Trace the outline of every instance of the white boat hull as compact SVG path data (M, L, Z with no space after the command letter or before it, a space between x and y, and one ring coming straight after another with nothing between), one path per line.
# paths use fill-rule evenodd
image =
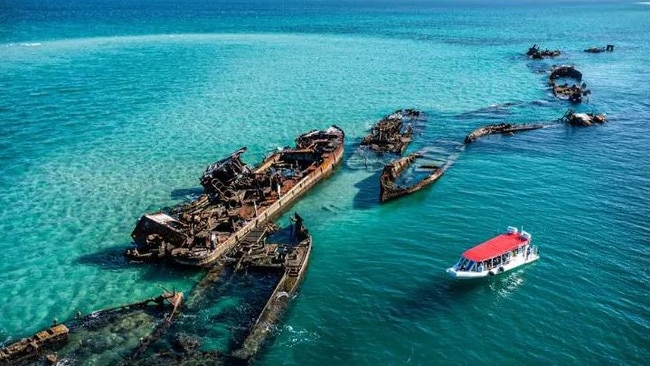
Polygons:
M509 271L516 268L535 261L540 258L538 253L536 250L528 255L521 254L511 259L508 263L504 263L491 269L484 269L481 271L459 271L456 266L448 268L446 271L451 277L458 279L474 279L498 275Z

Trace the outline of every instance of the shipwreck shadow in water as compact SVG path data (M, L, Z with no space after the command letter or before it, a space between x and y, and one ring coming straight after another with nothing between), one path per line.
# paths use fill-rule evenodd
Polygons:
M369 209L379 205L380 185L380 181L381 171L377 171L368 177L354 184L354 187L359 189L358 193L354 196L353 203L353 207L356 209Z
M194 187L192 188L180 188L172 190L170 194L171 199L175 200L179 200L183 199L189 201L197 199L203 192L203 188L199 187Z
M453 310L457 303L464 302L471 297L489 290L483 281L455 281L444 276L437 275L424 283L406 296L403 300L394 302L394 305L388 307L386 317L393 320L414 319L429 317L431 314L449 312Z
M107 270L115 270L122 269L131 265L124 255L124 250L128 247L128 243L123 246L107 248L93 253L82 255L75 260L78 264L95 266Z
M204 270L201 269L177 266L170 263L148 263L132 262L124 256L124 252L128 247L128 243L122 246L112 247L78 257L75 262L82 265L94 266L104 270L113 271L122 271L126 269L146 269L141 274L140 279L144 281L152 281L154 284L156 280L193 276Z

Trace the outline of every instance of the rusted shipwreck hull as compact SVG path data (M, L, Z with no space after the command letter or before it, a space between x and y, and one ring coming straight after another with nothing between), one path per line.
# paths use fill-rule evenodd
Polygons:
M21 365L36 361L40 357L52 351L55 347L65 343L68 339L69 330L65 325L59 324L40 331L28 338L24 338L5 347L0 349L0 365Z
M560 55L562 53L558 50L552 50L544 49L546 50L541 50L539 46L535 45L532 45L526 53L527 56L532 59L540 59L556 57Z
M80 315L62 324L56 324L51 327L38 332L34 335L16 342L0 350L0 365L18 365L31 364L36 362L53 364L60 361L66 364L73 364L79 360L79 355L92 353L99 358L102 351L109 353L114 356L115 350L108 345L103 349L97 344L103 344L105 334L100 335L102 328L110 328L115 331L120 328L116 324L133 313L149 310L155 310L160 317L158 323L142 324L145 331L153 330L147 336L133 340L142 348L159 335L172 323L179 314L183 301L183 294L179 292L165 292L161 295L138 302L107 309L96 311L84 316ZM125 337L129 335L120 333L119 337ZM114 364L118 363L120 359L114 359Z
M487 125L476 129L466 136L464 140L465 144L471 143L475 141L479 138L483 136L494 134L512 134L518 132L540 129L547 126L543 124L515 124L501 123L497 124Z
M256 257L249 254L242 264L247 267L256 267L260 268L277 267L279 263L284 270L283 274L256 320L246 338L239 349L231 354L240 359L249 360L255 357L273 331L303 279L307 268L312 247L312 238L302 223L302 218L295 213L294 234L298 240L298 245L284 245L281 249L277 247L268 254Z
M405 157L397 159L387 164L384 168L380 177L380 199L381 203L391 200L416 192L433 183L442 176L445 170L444 167L430 165L419 167L430 171L421 179L416 180L414 184L402 185L397 182L399 178L421 155L416 152Z
M135 247L126 251L127 257L136 260L151 260L168 258L181 265L207 267L233 248L254 229L262 227L271 219L281 213L318 182L330 175L342 159L345 133L338 127L333 126L325 130L315 130L297 137L295 148L285 148L270 155L257 167L250 167L241 161L241 155L247 150L243 147L226 158L209 166L200 180L205 192L195 201L169 210L144 215L138 222L132 234Z
M372 127L371 133L362 139L361 146L367 146L371 150L378 152L385 152L398 154L402 154L412 140L413 134L413 129L411 124L424 117L424 113L413 109L402 109L394 112L384 117Z
M246 364L253 360L276 330L278 323L295 295L306 273L312 247L312 238L299 215L294 213L291 226L280 229L272 223L251 232L234 248L224 256L194 288L188 302L187 310L190 314L187 322L178 324L156 344L152 344L148 353L140 353L127 359L125 364L136 365L162 364L167 365L239 365ZM245 316L245 324L237 324L234 328L245 333L240 336L233 336L228 350L220 351L200 350L204 337L189 320L201 316L193 313L204 305L209 306L211 293L228 277L227 283L234 277L246 273L247 277L260 272L267 278L272 277L276 278L270 285L270 292L265 292L258 288L249 290L260 293L270 293L258 307Z
M567 100L573 103L581 103L583 98L591 93L586 87L586 84L582 83L582 73L573 66L562 65L564 66L554 67L551 72L549 78L549 84L552 89L553 95L559 99ZM564 79L571 79L575 81L571 86L568 83L558 84L557 80L561 78Z
M583 127L590 126L596 124L602 124L606 122L606 116L602 114L586 113L576 113L572 111L568 111L562 118L561 121L573 126Z
M563 65L561 66L553 67L550 74L549 79L554 80L560 78L568 78L576 80L578 82L582 82L582 73L573 66Z
M584 50L584 52L591 53L614 52L614 45L609 44L605 46L607 47L591 47Z

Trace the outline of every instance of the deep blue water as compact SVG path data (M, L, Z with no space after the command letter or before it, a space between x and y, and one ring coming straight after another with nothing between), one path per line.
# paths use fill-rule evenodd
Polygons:
M410 2L108 1L4 1L0 1L0 288L0 343L30 334L59 318L157 295L161 286L189 291L202 274L197 271L127 264L121 254L139 215L187 199L206 165L242 146L249 146L245 161L255 163L274 147L289 145L298 133L336 123L347 131L346 160L333 177L317 187L294 207L304 218L315 240L307 278L259 363L265 365L497 363L508 364L644 364L650 353L650 279L646 268L650 263L650 155L649 151L650 96L650 5L632 2L558 2L548 3ZM377 170L365 169L354 154L360 140L377 119L401 107L425 110L430 117L409 152L425 148L433 157L454 158L454 164L434 186L408 197L379 206ZM541 261L489 282L455 284L444 272L465 249L488 238L509 225L524 226L541 250ZM593 93L578 109L608 114L609 123L589 128L555 127L509 136L494 136L463 148L463 136L480 125L499 122L550 122L562 116L569 106L549 95L542 72L559 63L575 64ZM244 295L233 290L203 310L214 323L202 330L206 349L227 349L232 319L242 306ZM533 44L564 51L559 60L529 61L521 55ZM615 44L614 53L587 54L583 48Z

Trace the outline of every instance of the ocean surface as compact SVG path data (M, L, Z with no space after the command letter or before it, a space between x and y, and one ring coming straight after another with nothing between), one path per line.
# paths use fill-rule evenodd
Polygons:
M198 179L207 165L246 145L245 161L253 165L274 147L290 145L299 133L336 124L346 130L346 159L331 178L317 186L292 208L303 216L315 242L306 279L258 361L263 365L316 365L547 364L644 365L650 356L650 54L650 5L639 2L510 2L288 1L112 0L73 1L0 0L0 327L0 345L34 333L52 322L159 294L161 286L189 292L202 275L202 271L129 263L121 256L140 215L190 199L200 188ZM413 195L380 206L377 167L360 163L356 148L375 121L401 107L426 111L428 119L408 151L424 149L432 156L454 162L437 184ZM445 272L465 250L510 226L524 227L541 251L539 262L487 281L456 283ZM493 136L463 147L463 137L476 127L495 122L551 122L563 116L570 105L554 99L546 86L547 70L554 64L575 64L592 93L578 111L606 113L609 121L601 126L578 128L561 125L511 136ZM200 316L203 349L226 352L251 283L244 278L213 294L203 313L181 316L179 324ZM563 52L556 60L530 61L522 55L533 44ZM613 53L589 54L583 48L615 44ZM86 364L112 364L102 358L89 360Z

